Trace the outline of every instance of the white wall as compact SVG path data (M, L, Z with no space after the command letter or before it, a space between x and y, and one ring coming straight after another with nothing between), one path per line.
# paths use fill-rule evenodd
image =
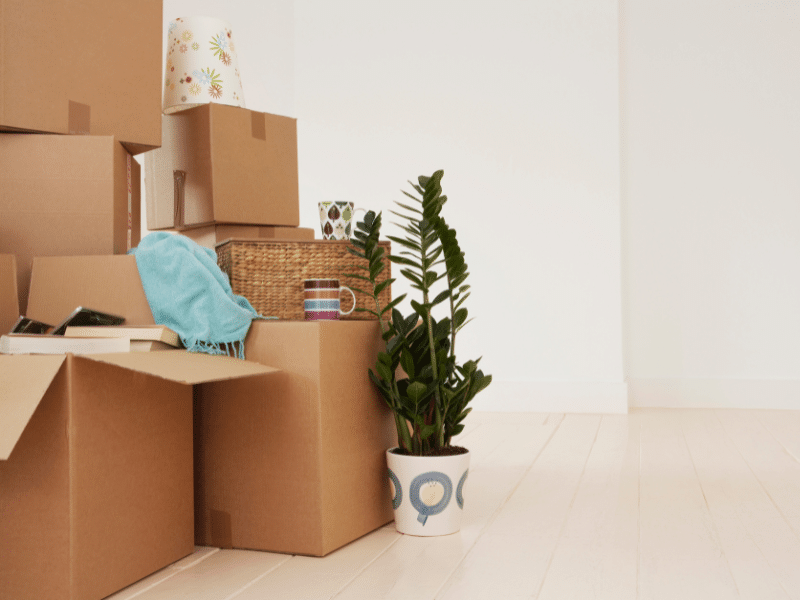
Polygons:
M462 360L483 355L482 368L494 376L494 383L476 401L476 409L626 411L628 402L622 376L621 321L618 81L618 16L616 0L542 0L526 3L410 0L402 3L299 0L295 3L295 107L298 118L301 224L318 228L316 201L343 198L384 213L384 223L396 220L389 212L410 179L444 168L443 188L449 199L443 214L456 229L470 269L473 294L466 303L474 319L459 335L456 352ZM394 295L411 290L400 277L393 288ZM401 234L398 228L386 225L384 233Z
M475 319L462 332L457 345L461 358L484 356L482 365L496 380L475 404L482 409L625 411L627 380L633 405L750 406L800 406L800 68L799 3L765 2L624 0L538 0L528 3L455 1L384 3L351 0L211 1L165 0L165 21L183 14L206 14L230 21L237 39L245 98L248 108L298 117L301 225L317 229L316 201L341 197L383 212L386 221L407 180L443 167L447 220L458 229L475 290L467 305ZM399 280L394 294L411 290Z
M176 16L202 14L230 21L237 45L247 108L298 117L301 226L318 228L317 201L342 198L384 213L384 234L400 235L389 212L410 179L444 168L443 188L450 199L443 214L457 230L471 273L472 296L465 303L474 319L459 335L457 346L460 361L483 356L482 369L494 376L494 384L475 401L479 410L627 411L626 389L622 376L618 99L618 13L616 0L558 0L496 4L452 0L387 3L360 1L283 0L279 2L165 0L165 35L168 21ZM412 291L400 276L393 295ZM400 308L408 315L408 300Z
M626 0L622 5L622 135L623 241L626 370L633 406L723 406L800 408L800 67L800 2L765 2Z

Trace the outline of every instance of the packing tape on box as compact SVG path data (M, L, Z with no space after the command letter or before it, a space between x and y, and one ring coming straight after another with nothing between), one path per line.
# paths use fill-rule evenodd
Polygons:
M179 170L173 170L174 192L174 227L184 227L185 211L185 192L186 172Z
M86 135L90 135L90 106L70 100L68 102L68 128L69 134Z
M252 137L261 140L266 140L266 116L264 113L252 112L251 117Z
M127 204L128 208L127 223L127 250L130 250L132 246L132 208L133 210L132 201L133 203L132 194L132 167L131 162L132 158L130 153L126 153L127 179Z

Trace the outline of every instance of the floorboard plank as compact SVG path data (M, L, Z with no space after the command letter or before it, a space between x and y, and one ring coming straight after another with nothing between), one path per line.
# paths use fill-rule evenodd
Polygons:
M762 424L775 439L792 457L795 461L800 462L800 411L780 410L757 410L752 413Z
M601 420L600 416L567 414L560 427L528 471L514 493L506 502L452 575L437 598L456 600L496 598L511 599L532 597L540 588L570 509Z
M173 576L133 597L133 600L227 600L290 558L290 556L263 552L236 550L220 550L188 568L183 569Z
M714 410L697 410L681 412L681 425L717 533L741 597L756 600L765 598L780 599L800 597L800 543L792 534L725 432Z
M371 563L400 538L393 526L384 527L322 558L294 556L248 588L235 596L230 600L263 600L268 597L283 600L327 600L333 597Z
M639 598L643 600L706 600L710 598L725 600L739 598L738 592L710 514L680 426L679 412L668 410L652 410L642 414L641 423Z
M571 510L538 598L542 600L561 600L567 598L587 598L611 600L635 600L637 593L639 463L640 453L639 424L637 415L604 416L598 434L590 455Z
M746 410L721 410L716 413L725 430L772 502L791 528L796 536L800 537L800 480L800 465L769 432L753 414Z

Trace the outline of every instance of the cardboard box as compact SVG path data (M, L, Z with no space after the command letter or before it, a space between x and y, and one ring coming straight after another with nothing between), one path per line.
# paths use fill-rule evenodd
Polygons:
M212 103L164 116L162 123L163 136L161 148L145 154L145 178L148 230L181 229L216 223L299 226L299 211L296 119L252 111L242 108Z
M26 311L32 257L37 256L104 254L125 254L130 247L138 244L140 236L140 166L114 137L0 134L0 232L0 252L16 254L19 306L22 311Z
M127 353L103 355L0 356L0 577L0 599L99 600L193 552L194 546L193 505L193 476L192 385L206 381L267 374L274 370L237 359L192 354L178 350L155 353Z
M195 396L196 475L196 544L323 556L393 520L386 468L385 450L396 445L396 433L391 413L368 378L367 368L374 365L382 341L377 321L265 321L253 323L245 345L248 359L276 366L282 371L269 379L230 382L226 387L210 384L197 389Z
M206 384L196 388L196 543L321 556L393 520L385 462L385 450L396 445L396 432L391 414L369 380L366 369L374 364L382 344L377 321L254 321L244 348L248 359L282 370L268 378ZM45 320L81 303L126 316L131 323L145 324L149 311L132 255L99 257L41 258L34 260L30 317Z
M61 257L37 257L33 259L30 300L27 312L28 317L47 323L59 323L78 306L84 306L100 311L125 317L127 326L155 325L154 319L141 283L135 257L131 255L122 256L106 255L102 256Z
M0 0L0 109L0 130L9 131L17 130L64 134L115 135L133 155L157 147L161 140L161 125L163 17L161 0L140 0L134 7L120 0L84 0L80 2L52 2L45 0Z
M210 225L203 227L184 230L180 232L202 246L214 249L217 244L229 239L265 239L283 241L297 241L314 240L314 229L308 228L277 226L238 225Z
M16 264L15 256L7 254L0 254L0 333L8 333L20 314L18 300L17 287Z

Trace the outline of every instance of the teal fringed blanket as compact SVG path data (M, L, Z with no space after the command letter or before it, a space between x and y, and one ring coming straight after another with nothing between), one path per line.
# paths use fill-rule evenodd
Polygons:
M262 318L244 297L233 294L227 275L218 268L215 251L200 246L187 237L163 232L153 232L144 237L137 248L130 251L135 257L144 290L156 324L164 325L177 332L188 351L228 355L244 359L244 341L253 318Z

